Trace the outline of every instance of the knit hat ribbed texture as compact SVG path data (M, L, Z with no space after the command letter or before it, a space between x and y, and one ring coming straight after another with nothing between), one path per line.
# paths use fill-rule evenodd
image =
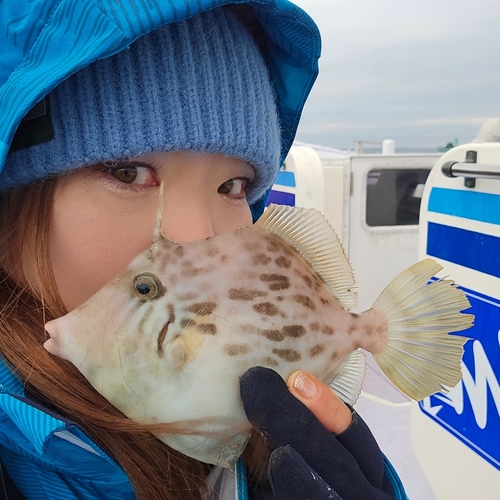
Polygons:
M51 112L55 136L53 140L8 154L4 173L0 179L0 189L4 190L86 165L138 156L149 152L183 150L217 153L242 159L253 165L256 170L256 178L247 195L250 204L259 199L273 182L279 167L280 133L274 93L265 63L252 38L235 17L224 9L220 8L196 16L188 20L164 26L142 37L125 50L109 58L95 62L66 79L50 95Z

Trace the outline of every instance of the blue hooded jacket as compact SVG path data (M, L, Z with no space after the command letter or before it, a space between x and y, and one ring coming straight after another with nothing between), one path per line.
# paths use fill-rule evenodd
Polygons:
M282 162L291 147L305 101L317 76L321 43L317 27L305 12L286 0L257 0L249 2L238 0L2 0L0 6L0 173L16 129L27 112L65 78L98 59L108 57L126 48L139 37L165 24L183 20L202 12L230 3L250 5L265 30L269 70L276 92L282 139ZM119 500L135 498L130 482L119 466L73 423L38 406L25 396L22 384L4 364L0 362L0 458L9 474L27 499L96 499ZM247 499L245 478L241 464L238 479L230 489L226 486L220 498ZM386 461L386 474L394 488L397 499L407 497L391 465ZM265 199L261 199L252 207L255 219L262 213Z
M276 91L278 112L281 126L282 146L282 162L293 142L303 106L318 73L318 62L321 46L320 36L316 26L306 13L286 0L261 0L254 2L219 0L129 0L120 2L101 0L7 0L0 3L0 115L0 173L3 166L15 131L27 112L65 78L96 60L108 57L126 48L139 37L165 24L183 20L205 11L230 3L237 4L245 3L252 6L257 17L267 34L266 45L270 75ZM256 207L255 217L259 216L264 207L264 199Z

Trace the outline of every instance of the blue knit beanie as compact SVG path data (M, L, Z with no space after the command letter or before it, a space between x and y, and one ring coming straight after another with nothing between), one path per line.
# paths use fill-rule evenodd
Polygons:
M220 8L198 15L186 21L166 25L140 38L127 49L106 59L97 61L69 77L50 93L50 113L53 129L53 139L9 153L0 180L0 190L9 189L86 165L137 156L154 151L190 150L223 154L249 162L256 169L256 178L247 195L250 204L259 199L271 185L279 169L280 133L274 92L264 60L251 36L235 17L225 9Z

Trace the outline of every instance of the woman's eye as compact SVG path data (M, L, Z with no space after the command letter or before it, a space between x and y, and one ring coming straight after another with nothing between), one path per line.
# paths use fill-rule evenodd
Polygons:
M129 165L122 165L110 167L109 166L108 171L113 178L123 183L127 184L150 185L155 185L157 184L151 167L131 164Z
M233 178L224 183L219 187L218 192L221 194L238 197L238 196L243 197L246 193L246 188L248 183L248 179L242 178Z

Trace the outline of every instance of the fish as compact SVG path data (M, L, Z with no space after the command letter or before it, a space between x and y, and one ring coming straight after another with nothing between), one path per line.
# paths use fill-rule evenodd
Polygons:
M316 210L271 204L255 224L225 234L181 244L167 240L161 231L161 206L150 246L96 294L75 310L44 325L50 337L44 344L49 353L71 361L99 393L131 420L152 426L153 434L171 447L198 460L233 470L253 430L245 415L239 392L239 379L250 367L263 366L275 370L286 380L295 370L306 370L330 386L346 402L353 405L361 391L365 370L365 351L370 352L386 376L409 397L418 401L438 391L445 392L461 380L461 359L466 338L455 333L471 327L475 316L461 312L471 306L463 291L449 278L433 278L443 267L429 257L414 264L391 281L367 312L353 313L357 298L354 274L337 234L321 213Z

